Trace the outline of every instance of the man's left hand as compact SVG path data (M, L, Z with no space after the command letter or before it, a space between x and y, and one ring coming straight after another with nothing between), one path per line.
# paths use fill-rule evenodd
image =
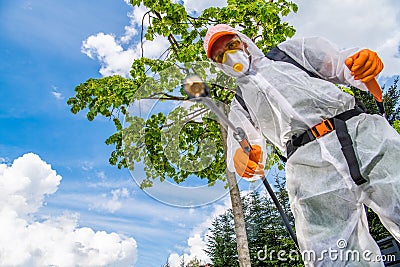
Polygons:
M383 63L377 54L377 53L368 49L364 49L347 58L345 62L346 66L350 69L351 73L356 80L360 80L365 83L371 80L377 76L382 70L384 66Z

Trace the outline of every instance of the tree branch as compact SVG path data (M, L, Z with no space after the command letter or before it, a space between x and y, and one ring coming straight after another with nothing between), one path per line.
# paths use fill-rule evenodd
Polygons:
M144 97L146 98L142 98L140 99L155 100L167 100L182 101L188 100L187 98L181 97L174 97L164 98L160 98Z
M172 48L177 55L177 53L178 51L176 50L180 48L179 44L176 40L174 36L173 36L171 32L168 36L168 39L172 47ZM161 13L159 13L155 11L154 12L154 13L161 22L162 18L160 14Z
M258 35L251 40L254 42L255 42L257 38L263 37L261 36L263 35Z
M151 95L150 96L150 97L154 97L160 95L161 95L172 98L178 98L178 96L174 96L167 93L161 92L157 92L159 93L155 93ZM187 100L187 99L182 97L183 100ZM153 98L156 99L158 98Z
M167 52L172 48L168 47L158 58L157 60L160 60L163 56L166 52L167 53L167 57L168 57L168 53ZM149 66L145 72L145 74L152 68L150 67Z
M218 20L214 20L207 18L208 19L204 18L195 17L188 15L187 14L188 18L190 18L194 20L203 20L214 23L218 23L219 22Z
M141 55L142 59L144 55L143 43L143 39L144 35L143 37L144 29L144 20L146 15L147 15L152 11L148 11L143 15L141 25Z
M224 86L222 86L218 84L212 84L212 87L216 87L220 88L224 90L227 90L231 92L236 93L236 90L231 89Z
M257 38L262 36L263 35L258 35L254 37L254 36L256 33L251 37L252 42L253 41L254 42ZM259 32L259 27L263 24L261 23L263 22L259 21L256 26L257 32Z
M191 117L190 117L184 121L184 125L185 124L190 121L199 116L209 111L208 109L204 108L197 110L191 113L186 115L184 118L189 116L193 114L195 114ZM175 120L174 122L169 123L169 124L163 125L159 128L161 129L164 128L168 128L170 126L177 123L176 122ZM194 113L198 112L198 114L196 114ZM199 112L200 111L202 112Z

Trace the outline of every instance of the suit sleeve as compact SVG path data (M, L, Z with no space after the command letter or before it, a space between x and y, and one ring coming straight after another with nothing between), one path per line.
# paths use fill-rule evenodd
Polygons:
M364 83L359 80L355 80L344 63L346 58L360 50L356 48L346 49L340 49L334 44L324 38L318 37L311 37L309 38L302 38L289 40L278 45L278 47L306 69L312 72L321 78L333 83L351 85L365 91L368 90Z
M243 108L234 97L230 107L229 118L232 123L237 127L241 127L246 133L249 140L250 144L258 144L263 150L263 157L262 162L264 163L266 159L266 143L265 139L259 130L254 126L250 120L250 114L245 110ZM227 148L227 166L229 171L235 172L234 164L233 159L235 152L240 146L234 137L232 129L228 129Z

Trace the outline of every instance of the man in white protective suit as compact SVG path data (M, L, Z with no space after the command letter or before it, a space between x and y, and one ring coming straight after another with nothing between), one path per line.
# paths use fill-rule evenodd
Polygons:
M235 78L245 104L240 104L237 97L232 102L229 117L235 125L242 127L253 145L250 155L245 154L229 130L228 141L228 168L243 177L250 179L264 174L263 165L266 153L262 153L266 139L278 148L288 159L286 163L286 177L291 209L294 215L297 236L301 252L307 251L316 256L303 258L307 266L385 266L379 261L380 249L369 233L364 204L373 209L379 216L383 224L396 239L400 241L400 136L382 116L363 113L355 105L354 97L340 90L335 84L348 84L367 91L365 84L375 78L383 68L383 64L375 52L366 49L360 50L356 49L340 50L327 40L317 37L287 40L277 47L302 67L286 62L269 60L248 37L227 25L221 24L209 28L204 41L204 47L208 57L226 74ZM359 258L350 256L352 251Z

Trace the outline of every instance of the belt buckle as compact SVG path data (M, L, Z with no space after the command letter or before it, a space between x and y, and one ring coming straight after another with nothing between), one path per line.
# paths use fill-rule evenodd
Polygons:
M322 123L317 124L311 128L311 131L312 133L315 138L319 138L323 136L328 133L332 132L334 129L334 127L329 119L326 119L321 122Z

